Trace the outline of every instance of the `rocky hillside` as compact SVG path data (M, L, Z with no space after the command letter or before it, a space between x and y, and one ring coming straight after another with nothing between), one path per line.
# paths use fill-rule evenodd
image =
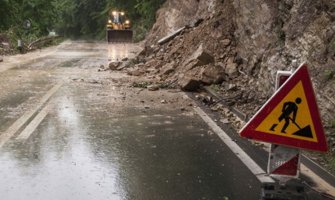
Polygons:
M329 141L330 153L326 156L327 162L334 162L333 157L335 150L335 77L335 2L324 0L319 1L309 0L287 0L279 1L257 0L253 1L245 0L212 0L208 1L190 0L181 1L173 0L167 0L163 8L158 11L156 23L148 36L145 49L138 58L138 64L129 70L129 74L138 75L145 75L153 81L178 86L185 90L195 90L201 85L212 85L222 96L226 97L228 102L250 116L256 112L260 107L274 92L275 75L277 70L289 70L296 69L301 63L306 62L309 66ZM184 27L177 36L165 41L158 43L161 38L177 30Z

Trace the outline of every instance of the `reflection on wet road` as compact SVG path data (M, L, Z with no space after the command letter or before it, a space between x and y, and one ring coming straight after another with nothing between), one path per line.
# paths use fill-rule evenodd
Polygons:
M101 83L100 81L123 75L97 72L99 65L109 59L105 54L108 50L95 50L100 46L89 44L76 44L79 51L86 51L82 56L64 53L76 45L67 46L57 51L53 57L48 56L44 62L51 62L49 66L44 66L40 63L33 63L23 68L17 68L4 72L9 76L16 76L25 72L35 74L33 79L26 77L22 81L30 82L32 86L28 89L23 86L7 86L0 102L2 109L1 117L6 116L8 104L12 92L32 91L18 98L17 103L25 107L10 118L9 122L15 121L21 114L34 108L36 102L53 86L60 82L64 82L63 86L43 106L44 110L39 109L37 114L27 121L26 127L35 127L24 137L20 136L24 128L20 129L0 150L0 189L1 199L12 200L53 200L66 199L95 200L101 199L130 200L206 199L241 200L258 199L260 186L257 180L195 113L191 107L181 110L178 103L183 100L182 94L167 91L153 92ZM4 132L10 124L3 123L0 130ZM170 104L161 104L162 97ZM61 62L55 60L67 54ZM116 51L112 52L114 57L120 56ZM100 51L100 57L92 54ZM33 71L39 71L42 75L36 75ZM92 48L91 57L87 56ZM84 81L95 79L99 81ZM119 59L128 54L124 53Z

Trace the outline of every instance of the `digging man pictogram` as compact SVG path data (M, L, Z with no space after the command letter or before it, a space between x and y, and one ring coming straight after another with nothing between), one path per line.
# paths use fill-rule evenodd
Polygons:
M298 110L298 106L302 101L300 97L296 98L295 102L285 102L282 109L282 114L280 115L278 119L280 123L283 120L285 120L285 123L281 130L281 133L286 133L286 130L290 123L290 119L300 130L300 126L298 126L295 120L296 120L296 118ZM278 124L273 124L270 130L273 131L274 131ZM292 113L292 118L290 117L291 115Z

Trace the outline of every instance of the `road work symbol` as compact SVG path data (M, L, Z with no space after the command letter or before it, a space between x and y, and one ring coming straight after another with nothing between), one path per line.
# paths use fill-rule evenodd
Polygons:
M285 120L285 122L280 132L286 134L286 130L290 124L290 120L292 123L292 124L296 126L299 130L292 134L294 135L311 138L313 138L313 137L310 125L305 126L307 127L301 128L296 121L296 118L298 110L298 105L303 101L299 97L295 99L295 102L285 102L283 106L281 115L279 116L278 121L280 122L283 120ZM275 131L275 128L279 125L274 123L270 129L270 131Z
M303 86L302 82L300 80L291 90L273 109L271 113L269 113L256 129L257 130L271 134L280 135L286 137L294 138L302 140L317 142L317 138L314 129L313 122L306 95Z
M267 102L244 127L240 132L240 135L247 138L276 144L321 151L327 151L327 147L324 133L313 90L306 65L302 65Z

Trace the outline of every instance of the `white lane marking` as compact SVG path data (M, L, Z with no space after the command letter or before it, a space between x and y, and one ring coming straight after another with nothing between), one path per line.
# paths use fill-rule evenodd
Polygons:
M33 110L29 111L24 114L11 125L5 132L0 135L0 148L25 124L44 104L48 101L51 96L57 92L59 88L63 85L63 83L59 83L52 88L45 94L37 105Z
M30 136L35 130L47 115L48 114L50 109L48 105L42 109L30 123L26 127L20 134L16 139L19 140L25 140L29 138Z
M301 173L310 178L315 184L316 185L312 188L323 191L333 196L335 196L335 188L326 181L316 174L309 168L306 165L302 164L301 163L300 169ZM259 142L258 143L264 144L264 150L267 152L269 152L269 143ZM190 99L187 95L183 95L184 98L186 99ZM217 126L215 122L213 122L215 126ZM222 139L222 138L219 133L220 138ZM310 160L308 157L304 157ZM198 113L198 115L199 115L201 116L202 115ZM226 136L227 134L223 132ZM229 141L230 140L231 142L231 139L227 140ZM313 163L314 161L311 160ZM321 166L318 167L322 168ZM230 137L228 136L227 136L228 138ZM314 164L318 165L315 163L314 163ZM203 112L202 109L201 111ZM219 126L218 128L220 129ZM243 149L242 151L244 152ZM243 121L242 119L241 121Z
M251 157L244 152L227 134L218 126L216 124L207 114L198 107L194 108L194 109L197 113L209 126L222 140L231 150L246 166L257 178L261 183L275 183L275 181L270 177L267 174L255 161L251 159Z

